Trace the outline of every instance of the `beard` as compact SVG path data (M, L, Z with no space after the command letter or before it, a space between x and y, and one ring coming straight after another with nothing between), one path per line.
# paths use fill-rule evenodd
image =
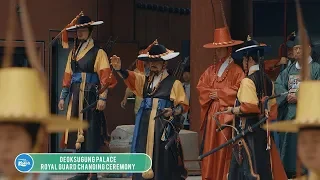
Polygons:
M159 75L162 70L163 69L158 70L160 69L156 66L150 66L149 71L150 71L150 75Z
M153 75L158 76L160 73L160 71L156 70L150 70L149 75L151 76L155 76Z

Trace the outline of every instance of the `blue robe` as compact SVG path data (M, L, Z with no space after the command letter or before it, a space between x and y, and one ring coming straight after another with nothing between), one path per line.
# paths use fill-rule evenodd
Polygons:
M131 150L132 153L147 153L146 145L152 141L148 141L148 131L150 130L149 123L154 121L154 136L152 162L152 169L154 173L154 178L161 180L174 180L182 178L183 179L187 177L187 172L184 167L182 150L181 145L174 137L182 125L182 123L178 117L174 117L170 122L165 118L154 119L158 114L162 112L164 108L174 108L179 106L183 107L188 106L188 101L181 82L175 79L175 77L170 75L165 71L158 82L154 81L155 77L151 78L131 71L122 71L122 75L125 80L126 85L138 96L143 97L139 110L136 116L135 127L132 141ZM133 179L138 180L143 180L142 174L138 173L133 174ZM171 139L175 139L169 149L165 151L165 146ZM159 85L153 85L154 82ZM185 112L188 109L183 108Z
M289 179L296 175L296 168L297 146L297 133L278 133L279 139L277 146L279 149L280 154L285 170ZM286 69L281 72L276 80L275 85L275 91L277 95L281 93L291 91L289 92L294 92L298 91L300 80L299 74L300 70L299 66L296 62L289 65ZM288 103L285 96L280 96L282 97L277 98L278 110L278 121L285 120L291 120L295 119L296 113L296 104L292 104ZM320 80L320 65L315 62L311 62L311 76L310 76L312 80ZM306 173L306 169L304 168L302 173Z

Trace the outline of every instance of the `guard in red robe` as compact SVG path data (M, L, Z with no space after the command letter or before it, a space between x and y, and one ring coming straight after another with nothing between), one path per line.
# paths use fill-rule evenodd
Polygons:
M228 27L215 29L214 36L214 42L204 45L204 48L215 48L217 58L210 67L207 68L200 78L197 87L199 94L199 99L201 107L201 116L200 131L203 136L201 151L204 153L224 143L231 138L231 129L227 128L222 131L223 133L215 131L218 127L216 123L212 118L215 113L223 110L229 106L233 106L236 99L236 95L241 81L245 76L243 71L240 66L236 65L231 57L231 47L243 43L243 41L232 40L228 29ZM226 148L203 159L202 164L202 180L221 180L226 179L228 172L231 159L231 148ZM234 116L232 115L220 115L218 119L221 124L231 122Z

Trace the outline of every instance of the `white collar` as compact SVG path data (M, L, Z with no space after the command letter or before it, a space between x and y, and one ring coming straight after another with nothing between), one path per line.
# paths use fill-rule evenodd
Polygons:
M168 73L166 68L165 70L164 70L160 73L159 74L154 76L153 79L152 83L150 84L151 88L155 88L156 85L166 77L168 76Z
M298 60L295 65L295 66L297 69L301 69L301 67L298 62ZM312 61L313 60L311 56L309 56L308 60L310 61L308 63L310 64Z
M224 72L228 66L233 60L230 55L222 64L221 67L220 67L217 75L219 76L217 77L221 77Z
M259 69L259 65L257 64L255 65L254 65L249 68L249 72L248 75L250 75L256 71L260 70Z

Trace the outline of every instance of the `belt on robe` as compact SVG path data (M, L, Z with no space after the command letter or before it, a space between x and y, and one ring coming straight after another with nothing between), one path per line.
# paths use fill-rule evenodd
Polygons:
M141 103L140 108L142 108L144 110L151 110L153 106L153 98L144 98ZM161 107L170 107L174 104L169 100L163 99L159 99L158 102L158 106L155 106L159 108L158 109L159 111Z

